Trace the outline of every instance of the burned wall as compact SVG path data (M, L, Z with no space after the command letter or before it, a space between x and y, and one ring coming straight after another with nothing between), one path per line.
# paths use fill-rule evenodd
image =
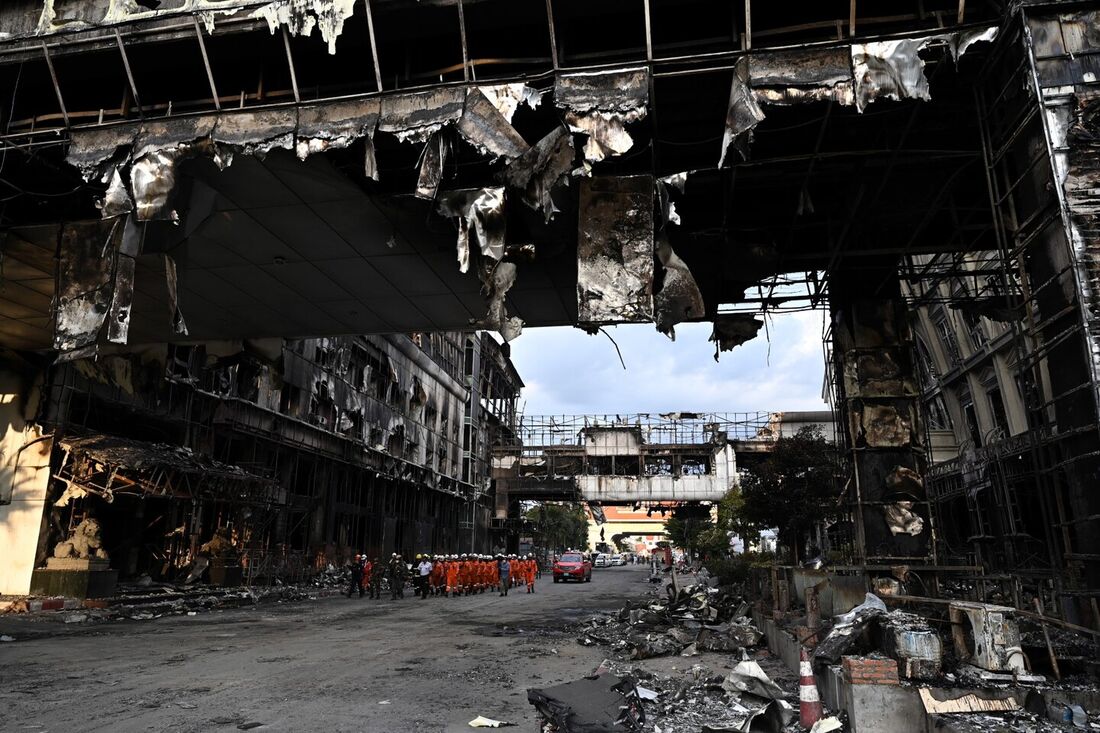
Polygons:
M853 474L845 494L856 524L857 552L866 563L878 558L927 558L931 552L930 510L923 484L926 465L920 422L919 396L912 359L912 338L908 327L907 313L893 263L882 263L871 279L885 283L878 294L866 288L867 272L835 274L831 282L830 301L836 370L840 376L839 395L845 430L845 439Z

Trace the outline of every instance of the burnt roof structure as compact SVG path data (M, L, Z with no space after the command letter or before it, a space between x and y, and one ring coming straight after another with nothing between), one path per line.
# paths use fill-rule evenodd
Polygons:
M152 10L132 2L8 2L0 13L0 88L5 88L3 207L8 288L0 305L0 344L29 350L53 347L50 299L71 299L52 262L60 235L104 244L106 231L82 222L131 212L142 225L130 315L130 342L182 339L177 309L191 338L447 329L477 321L513 336L520 325L655 321L666 331L677 321L824 303L829 273L876 258L990 246L991 235L972 85L1002 16L998 3L915 3L905 12L864 2L851 18L846 3L755 7L708 1L592 4L479 1L267 2L175 0ZM633 263L620 283L605 267L631 255L596 251L586 243L610 227L632 233ZM724 316L716 330L728 345L755 334L751 319ZM622 222L606 214L655 195L661 206L632 206L641 217ZM655 264L646 253L655 235L663 253ZM174 267L178 293L163 284Z

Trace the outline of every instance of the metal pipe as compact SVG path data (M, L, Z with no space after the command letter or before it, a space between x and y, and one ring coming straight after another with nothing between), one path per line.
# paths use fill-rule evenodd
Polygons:
M552 0L546 0L546 8L547 12L548 26L551 48L551 60L554 71L558 71L559 64L556 38L552 4Z
M140 116L142 116L142 108L139 95L136 84L122 38L117 28L114 32L116 40L123 62L130 88L132 94Z
M207 51L197 16L193 18L196 35L199 45L207 77L216 110L221 111L221 105Z
M463 68L464 80L468 82L470 81L471 68L469 63L467 41L467 37L464 14L463 0L457 0L457 4L463 62Z
M291 80L293 95L296 104L301 102L296 76L296 72L289 40L289 34L284 25L282 32L285 51Z
M46 42L43 40L41 45L52 81L56 96L59 103L66 128L70 126L69 116L65 105L54 66Z
M370 0L364 0L365 3L369 37L371 48L377 91L381 92L383 88L374 26L372 9Z

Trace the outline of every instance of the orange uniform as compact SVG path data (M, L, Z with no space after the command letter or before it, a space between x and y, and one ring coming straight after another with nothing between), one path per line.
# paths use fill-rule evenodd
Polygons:
M464 591L468 591L471 584L472 568L471 562L468 559L460 561L459 578L459 584Z
M447 591L449 593L453 593L457 592L459 580L459 565L457 561L452 560L447 562L445 567Z
M445 581L445 576L444 565L442 561L436 560L433 565L429 578L429 583L433 593L438 591L441 585L443 585Z

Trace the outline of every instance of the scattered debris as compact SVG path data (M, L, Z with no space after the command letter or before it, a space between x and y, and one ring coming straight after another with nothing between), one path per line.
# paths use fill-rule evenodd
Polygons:
M483 716L479 716L468 723L469 727L476 728L492 728L511 727L515 725L514 723L495 720L487 718Z
M547 688L528 690L528 700L548 722L555 726L560 733L596 733L604 731L640 732L645 721L645 715L633 680L629 677L621 678L610 672Z

